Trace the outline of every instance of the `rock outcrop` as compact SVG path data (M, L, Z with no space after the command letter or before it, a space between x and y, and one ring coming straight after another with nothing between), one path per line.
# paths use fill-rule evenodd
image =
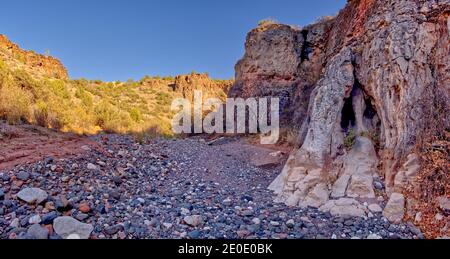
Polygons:
M32 51L28 51L21 49L18 45L13 43L4 35L0 35L0 61L4 62L8 67L16 69L20 69L24 70L32 75L36 77L46 77L51 78L66 79L68 78L68 74L66 69L60 61L50 56L38 54Z
M184 98L192 99L194 95L195 90L202 91L203 97L208 98L216 98L225 99L229 90L233 84L233 80L214 80L210 78L208 74L199 74L193 73L189 75L180 75L175 77L175 81L172 87L175 92L182 94Z
M355 215L363 215L363 210L355 201L377 198L373 186L373 178L383 177L388 195L401 192L408 183L412 182L420 169L420 159L416 151L430 136L442 136L450 127L450 41L450 2L437 0L352 0L336 17L325 19L301 29L290 26L273 24L251 31L247 37L246 54L236 67L236 82L230 94L234 96L273 96L282 97L283 103L281 113L287 118L286 123L299 129L300 148L293 152L282 173L269 187L277 194L277 200L293 206L312 206L335 212L346 206Z
M260 97L275 96L280 98L280 108L284 111L286 110L284 118L289 117L290 111L288 111L290 102L290 95L297 84L298 74L298 68L302 60L302 50L304 42L303 32L298 29L289 25L273 24L259 27L253 30L248 34L245 49L246 49L245 56L240 60L236 66L236 81L229 94L230 97L241 97L245 98L252 97Z

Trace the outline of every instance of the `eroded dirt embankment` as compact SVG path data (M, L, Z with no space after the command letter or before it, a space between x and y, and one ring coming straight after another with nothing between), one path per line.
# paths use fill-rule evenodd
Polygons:
M97 144L87 138L73 134L67 133L60 133L47 129L30 125L10 126L4 123L0 123L0 170L7 170L19 165L24 165L36 162L47 157L60 158L82 153L94 148L98 148Z

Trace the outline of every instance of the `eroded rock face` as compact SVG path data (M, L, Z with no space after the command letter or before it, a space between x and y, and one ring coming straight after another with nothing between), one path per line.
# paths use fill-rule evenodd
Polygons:
M356 201L375 198L373 179L378 175L385 179L388 194L399 192L405 185L413 180L420 168L420 160L414 150L427 135L439 135L450 126L450 62L449 57L450 3L446 1L428 0L353 0L335 17L300 29L279 25L253 30L247 38L246 54L236 67L236 83L231 94L245 97L266 95L281 96L274 89L287 92L287 100L289 123L300 130L299 138L300 148L292 154L281 175L269 187L278 195L277 200L292 206L304 205L321 206L324 202L333 208L336 200L352 198ZM328 192L330 201L321 196Z
M6 63L10 67L17 69L21 69L25 70L35 76L40 77L45 77L63 79L68 79L68 74L66 69L60 61L50 56L42 55L38 54L34 52L20 49L19 46L13 43L4 35L0 35L0 60Z
M298 75L297 69L301 62L302 49L304 38L300 30L288 25L272 24L267 26L258 28L251 31L247 36L245 56L236 64L236 81L229 94L230 97L262 97L271 96L280 98L281 110L288 108L290 103L290 97L295 86Z
M195 90L202 91L204 98L217 98L222 99L226 98L226 94L232 86L233 82L232 80L214 80L210 78L207 74L196 74L195 73L188 75L181 75L176 77L173 86L174 91L182 94L184 98L193 99Z

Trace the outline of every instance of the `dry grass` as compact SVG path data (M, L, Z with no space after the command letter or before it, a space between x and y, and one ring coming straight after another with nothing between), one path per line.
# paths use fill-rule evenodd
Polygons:
M0 116L4 118L11 124L18 124L24 121L27 121L30 117L30 103L32 102L32 98L30 93L20 87L12 85L4 85L0 90Z

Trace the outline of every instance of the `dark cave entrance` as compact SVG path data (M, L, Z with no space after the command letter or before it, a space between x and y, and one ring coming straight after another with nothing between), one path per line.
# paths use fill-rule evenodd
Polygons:
M365 99L365 102L366 108L363 115L365 116L363 117L369 120L372 120L376 117L374 116L378 116L377 112L370 99Z
M382 124L373 100L367 93L363 91L363 87L356 81L351 93L349 97L344 99L344 103L341 114L341 127L344 134L345 138L354 138L358 135L367 137L371 139L376 149L379 150L381 146L381 140Z
M341 128L345 131L343 132L347 132L356 125L356 118L355 113L353 107L353 93L351 96L345 99L344 106L342 110L341 121Z

